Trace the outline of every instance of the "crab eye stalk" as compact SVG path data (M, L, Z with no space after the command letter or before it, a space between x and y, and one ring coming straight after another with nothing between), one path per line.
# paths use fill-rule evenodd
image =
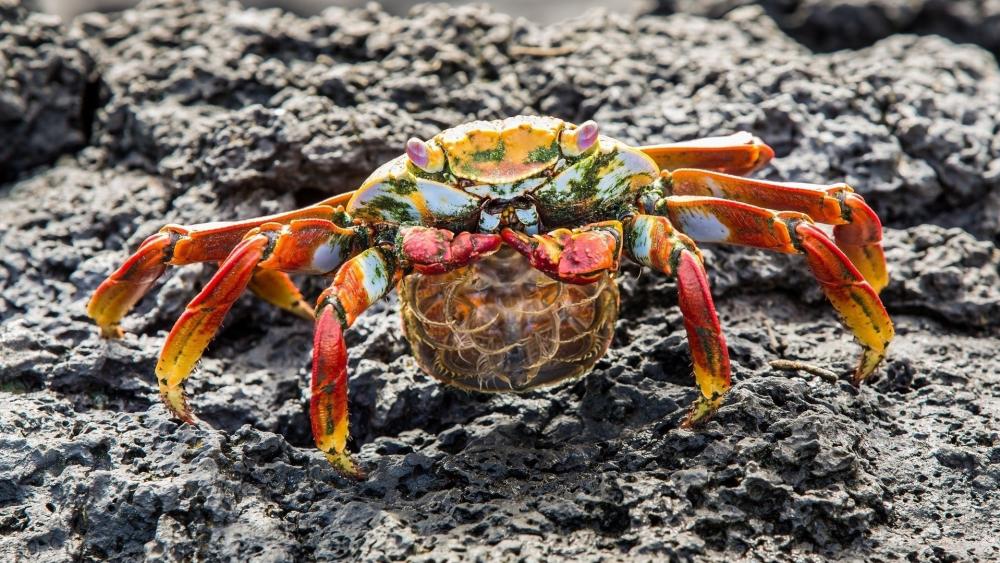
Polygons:
M417 138L411 138L407 141L406 148L406 154L410 162L415 166L426 172L431 173L440 172L444 166L444 154L440 147L433 143L426 142Z
M588 120L573 130L564 130L560 136L560 142L562 153L567 156L572 157L579 156L598 144L598 140L599 132L597 123L592 120Z

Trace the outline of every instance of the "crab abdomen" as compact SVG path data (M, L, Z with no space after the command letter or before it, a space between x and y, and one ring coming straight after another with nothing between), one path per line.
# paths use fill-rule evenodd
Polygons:
M614 278L606 274L593 284L575 285L558 282L533 269L521 255L506 247L500 252L471 266L443 275L409 275L399 286L404 331L419 365L425 372L447 384L471 390L489 392L526 391L583 375L603 356L611 341L617 316L619 295Z

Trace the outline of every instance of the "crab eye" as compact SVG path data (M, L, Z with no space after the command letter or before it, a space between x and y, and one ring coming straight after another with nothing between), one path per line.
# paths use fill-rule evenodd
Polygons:
M416 138L411 138L407 141L406 148L406 154L411 163L425 172L434 173L439 172L443 169L444 163L444 155L442 150L434 143L428 143Z
M581 155L592 147L597 145L599 131L597 123L592 120L589 120L572 130L564 130L560 136L560 143L563 154L567 156L573 157Z

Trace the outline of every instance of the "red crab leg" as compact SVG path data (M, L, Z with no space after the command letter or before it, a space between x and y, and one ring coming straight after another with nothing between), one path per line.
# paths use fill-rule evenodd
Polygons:
M464 266L498 249L502 243L498 235L461 233L457 235L441 229L410 227L402 229L397 239L398 260L395 254L379 248L370 248L347 262L337 273L331 285L318 299L312 376L311 417L313 434L317 448L324 452L331 463L344 474L356 478L364 477L346 450L348 430L347 395L348 391L347 352L343 334L363 311L390 291L404 273L402 265L406 264L419 272L440 273Z
M846 184L821 185L798 183L763 181L701 170L683 169L664 176L672 183L672 195L708 196L739 201L770 209L795 211L807 214L815 221L835 225L834 236L837 246L844 252L878 293L888 284L888 276L882 244L882 228L879 218L859 194Z
M243 293L257 268L309 273L326 273L334 270L349 257L359 236L355 230L342 228L329 221L320 219L303 219L286 225L267 223L248 233L224 260L211 280L189 304L165 340L156 369L161 395L168 408L179 418L187 422L195 421L183 393L182 385L214 336L235 300Z
M696 168L714 170L742 175L751 173L765 166L774 156L774 151L760 139L745 131L728 136L706 138L676 143L637 147L655 161L661 170L667 171L682 168Z
M731 384L731 370L727 346L714 305L700 253L692 240L674 229L667 217L648 215L635 215L625 223L626 251L631 259L640 264L673 276L677 279L678 296L692 357L695 379L702 393L682 425L689 426L704 420L717 410Z
M853 378L853 383L858 384L872 373L884 357L887 346L894 334L893 325L876 291L866 280L850 260L807 215L796 212L776 212L744 203L707 197L685 196L673 196L662 199L657 205L657 212L668 215L673 225L697 241L718 242L750 246L788 253L804 254L809 267L846 326L850 329L863 347L863 353Z
M339 212L333 208L320 205L286 213L243 221L208 223L188 226L168 225L145 240L136 252L131 256L97 288L88 305L88 314L100 327L102 336L106 338L119 338L123 335L119 325L121 319L148 291L165 270L167 265L181 265L202 262L217 262L223 260L250 230L269 222L288 223L294 220L308 218L320 218L331 219Z
M595 282L604 271L614 271L618 269L623 239L622 224L618 221L608 221L588 225L575 229L557 229L546 234L529 235L506 228L501 231L501 236L506 243L525 256L533 267L553 278L567 283L584 284Z
M365 251L348 261L337 273L330 287L322 293L318 301L314 341L310 411L313 435L316 447L325 453L331 464L344 474L356 478L363 478L363 474L355 464L346 450L348 431L348 393L347 352L343 334L363 311L390 291L399 277L396 260L376 246Z

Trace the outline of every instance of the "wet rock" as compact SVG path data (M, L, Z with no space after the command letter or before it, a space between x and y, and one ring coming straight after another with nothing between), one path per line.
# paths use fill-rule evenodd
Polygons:
M160 0L119 15L84 15L67 31L55 24L40 27L48 44L74 45L95 62L103 87L90 138L46 146L37 162L10 155L0 163L39 167L0 188L0 477L0 551L6 558L163 560L594 559L989 559L1000 557L993 535L1000 454L997 444L1000 236L996 99L1000 72L988 52L930 37L893 36L860 51L814 55L783 34L759 8L737 10L716 21L685 15L633 19L597 13L548 29L479 8L426 6L401 19L377 10L331 10L312 18L230 4ZM475 118L495 118L518 113L551 113L570 120L597 119L606 133L644 144L749 129L774 143L781 157L761 174L774 179L851 182L884 217L892 282L883 294L898 329L889 359L871 383L860 388L769 367L771 359L794 359L846 374L859 353L798 257L716 247L704 250L733 358L735 386L717 417L695 432L679 426L696 393L672 280L628 268L622 276L622 311L613 347L588 377L528 395L476 395L443 387L420 372L401 336L394 300L374 307L349 331L352 450L371 476L361 484L342 479L310 445L306 386L312 342L310 325L249 298L240 300L187 386L202 426L179 425L159 403L151 371L166 332L212 267L174 269L125 321L126 338L102 342L83 311L91 291L141 241L165 223L228 219L293 208L348 189L400 149L406 138ZM38 114L28 112L3 125L31 132ZM19 26L34 16L4 11L4 25ZM49 84L31 83L26 99L44 99ZM302 284L311 296L327 283L318 277Z

